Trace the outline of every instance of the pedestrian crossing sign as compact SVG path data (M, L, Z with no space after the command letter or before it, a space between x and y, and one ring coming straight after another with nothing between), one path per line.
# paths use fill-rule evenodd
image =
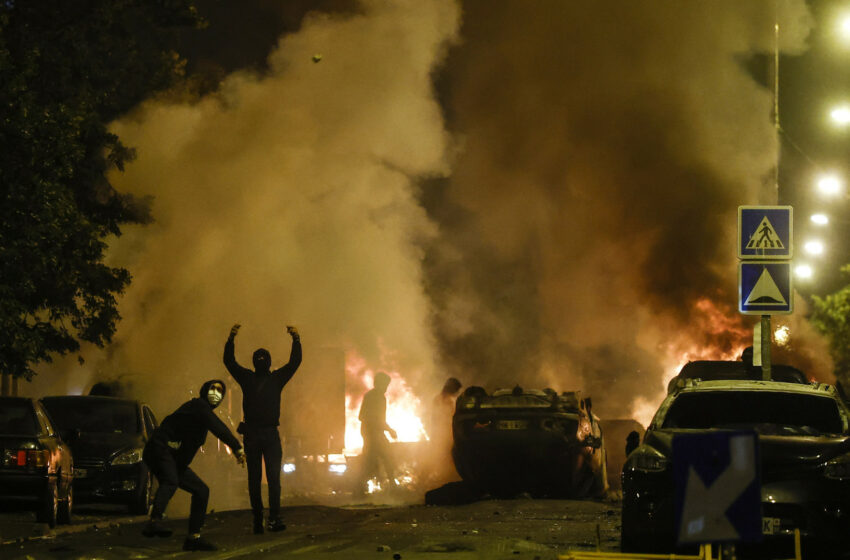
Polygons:
M739 267L739 311L743 314L769 315L776 314L790 314L793 310L793 300L791 268L791 262L740 262Z
M786 260L792 258L792 246L793 210L791 206L738 206L738 258L746 259Z

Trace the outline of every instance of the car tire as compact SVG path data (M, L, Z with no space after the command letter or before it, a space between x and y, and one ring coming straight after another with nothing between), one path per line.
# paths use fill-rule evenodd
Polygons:
M150 471L146 471L144 479L144 483L138 490L131 501L128 505L129 512L135 515L147 515L152 504L153 496L153 481Z
M59 503L57 513L57 523L66 525L70 525L72 521L73 497L73 483L68 483L67 496Z
M47 485L44 491L37 513L37 521L41 523L46 523L50 528L54 528L56 524L58 509L58 487L56 481L48 481Z

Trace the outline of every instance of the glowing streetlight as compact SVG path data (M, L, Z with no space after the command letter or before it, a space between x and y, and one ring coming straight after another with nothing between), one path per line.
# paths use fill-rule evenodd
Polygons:
M839 20L838 31L840 36L845 40L850 40L850 15L845 15Z
M824 214L817 213L819 214L813 214L810 219L814 224L822 226L829 224L829 217Z
M834 108L830 113L830 117L837 125L844 126L850 124L850 107L845 105Z
M801 264L796 267L794 271L796 276L802 279L812 279L814 271L811 266L806 264Z
M842 190L842 181L837 175L824 175L818 179L817 186L821 193L828 196L835 196Z
M809 240L804 243L804 250L808 253L812 255L821 255L824 251L824 246L822 242L818 240Z

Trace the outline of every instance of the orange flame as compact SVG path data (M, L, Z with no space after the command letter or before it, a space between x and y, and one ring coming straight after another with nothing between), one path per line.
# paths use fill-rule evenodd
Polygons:
M702 298L696 302L692 313L693 323L692 332L702 333L701 340L686 339L674 340L667 346L667 356L663 363L664 374L656 397L652 399L639 398L633 404L632 417L645 426L649 424L658 406L666 394L667 385L678 373L684 365L691 361L702 360L737 360L744 348L752 343L752 331L741 318L731 309L716 303L708 298Z
M399 372L387 370L374 370L368 366L365 360L354 352L350 352L346 358L346 396L345 401L346 411L345 446L344 452L348 455L355 455L362 452L363 443L358 416L363 397L373 386L372 380L376 371L384 371L392 378L387 391L387 422L397 433L398 437L396 441L407 442L416 442L428 438L420 416L421 402Z

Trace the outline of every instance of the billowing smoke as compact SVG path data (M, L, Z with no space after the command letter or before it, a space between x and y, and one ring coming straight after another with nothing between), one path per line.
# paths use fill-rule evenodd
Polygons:
M138 159L112 179L120 191L153 196L154 225L130 230L111 244L110 262L131 269L134 281L120 302L122 320L113 344L104 352L84 348L85 365L66 359L61 374L53 370L37 377L38 383L51 385L39 393L85 392L95 382L119 376L162 417L196 393L204 379L225 378L231 389L220 413L239 422L241 394L222 366L222 349L232 323L243 324L235 344L237 360L250 367L252 351L261 346L270 350L273 368L285 364L291 348L285 325L298 326L306 358L293 383L315 371L315 364L351 351L377 369L403 372L412 383L431 384L437 352L430 330L430 306L424 290L422 263L426 246L439 232L419 201L418 180L449 174L451 143L435 93L432 74L443 61L460 25L460 10L453 0L362 0L354 13L306 15L297 32L282 36L263 73L239 72L227 76L216 93L190 102L152 100L112 127L125 143L137 149ZM316 408L314 403L288 401L286 388L283 407ZM332 383L307 396L320 400ZM339 394L339 414L343 413L344 395ZM345 364L340 362L336 371L342 379Z
M444 244L429 263L431 294L438 307L438 332L451 373L463 380L491 387L523 383L589 391L601 415L626 414L637 397L656 400L671 370L688 359L735 359L748 341L752 323L737 314L735 241L737 205L775 203L774 176L778 147L772 123L773 95L749 71L755 56L773 53L775 20L780 24L780 47L785 53L802 50L810 23L805 3L622 1L583 3L555 0L530 3L466 1L462 45L454 50L441 88L452 129L463 142L451 178L438 184L429 205L440 218Z
M753 61L773 50L775 20L781 25L780 47L786 54L803 50L811 22L804 1L740 2L731 0L570 2L562 0L466 0L461 8L449 0L365 0L344 14L306 16L296 32L283 36L260 75L243 72L228 75L217 92L190 103L152 101L114 127L125 143L137 147L139 157L115 183L121 190L154 197L155 224L130 231L113 244L111 260L132 270L134 282L120 305L123 318L114 344L105 353L85 350L86 365L66 364L67 390L82 390L100 376L122 373L164 414L210 377L224 377L220 353L231 324L240 322L236 357L247 365L255 347L269 348L274 366L284 363L290 349L285 324L298 325L305 344L305 368L314 355L352 351L371 368L402 372L425 399L450 375L491 389L516 384L588 392L600 416L626 416L641 404L653 409L672 369L691 358L735 359L748 341L754 320L737 315L735 238L737 205L775 203L773 177L778 147L772 123L773 93L752 76ZM823 375L827 367L810 358L811 375ZM794 339L801 349L808 334L804 323Z

